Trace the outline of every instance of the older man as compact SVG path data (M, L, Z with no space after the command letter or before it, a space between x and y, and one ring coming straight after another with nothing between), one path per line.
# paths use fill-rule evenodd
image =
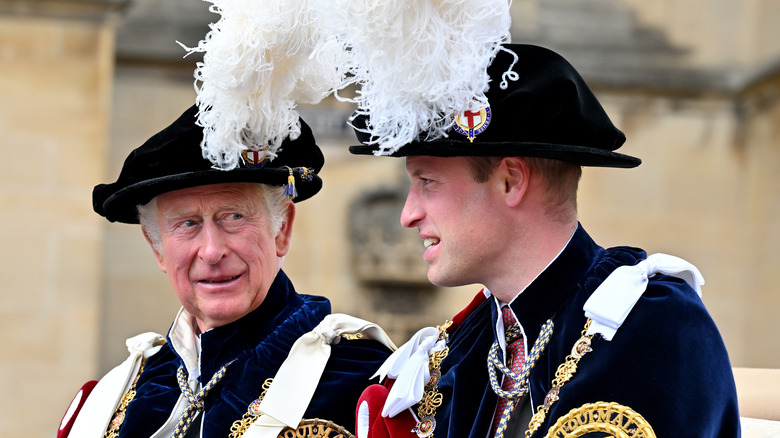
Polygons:
M131 356L93 388L91 383L77 399L62 424L59 436L88 437L204 437L277 436L283 428L300 429L297 433L346 433L354 425L354 405L373 373L393 346L377 326L343 315L330 315L330 302L324 297L298 294L280 266L290 247L295 211L294 201L305 200L318 192L322 185L318 174L324 159L308 127L301 119L301 134L296 140L285 139L275 157L265 157L263 151L246 152L237 169L217 170L201 153L203 130L196 122L197 109L194 105L172 124L128 155L116 183L97 185L93 193L94 211L112 221L140 224L161 270L166 274L182 306L166 338L150 333L128 340Z
M430 282L444 287L477 283L487 286L450 326L424 330L392 356L381 372L397 380L390 391L377 385L366 391L359 416L365 436L508 437L606 436L665 437L738 437L739 421L735 386L725 346L700 298L702 279L697 269L683 260L630 247L603 248L593 241L578 220L576 192L582 166L629 168L641 164L639 159L615 152L625 141L582 78L566 60L548 49L530 45L505 45L487 69L492 82L483 102L456 116L447 137L432 140L425 136L386 154L405 157L411 185L401 216L403 226L420 230ZM365 137L366 144L350 148L356 154L374 153L379 148ZM373 120L385 120L384 114L369 114ZM500 86L504 76L512 80Z

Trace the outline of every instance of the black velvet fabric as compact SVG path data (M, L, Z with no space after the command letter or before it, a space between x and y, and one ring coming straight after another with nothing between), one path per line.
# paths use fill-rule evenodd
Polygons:
M300 336L312 330L330 311L330 302L324 297L297 294L287 276L281 270L259 308L240 320L201 334L201 379L208 380L222 365L229 363L225 376L206 397L202 437L207 438L224 438L229 434L231 424L242 417L250 403L262 393L261 385L266 379L275 375L292 345ZM304 418L318 418L330 420L352 431L354 424L354 411L360 392L371 383L370 377L388 356L390 351L378 342L367 340L344 340L332 346L330 358ZM169 341L158 353L149 358L137 384L137 395L127 407L127 416L120 430L120 437L149 437L165 423L181 393L176 378L176 371L182 362Z
M534 437L543 437L558 418L588 402L615 402L633 409L648 421L658 437L738 437L740 433L736 390L727 353L718 330L699 297L683 280L658 274L650 280L648 287L611 342L594 336L593 350L582 358L572 379L562 387L559 400L553 405ZM542 324L551 317L554 323L554 331L550 344L530 374L530 394L534 410L543 403L558 366L563 362L583 330L586 320L582 309L587 298L617 266L636 264L647 256L643 250L628 247L600 248L580 226L566 249L511 305L527 336L529 349L538 336ZM445 401L436 414L437 425L435 433L436 438L457 437L484 438L489 431L497 398L489 386L486 362L487 354L495 336L495 321L500 315L492 297L477 307L449 336L450 351L443 363L439 389ZM590 433L588 437L607 436Z
M137 224L137 205L147 203L155 196L170 191L208 184L243 182L254 182L280 186L288 182L289 168L303 167L319 172L323 165L324 158L307 124L300 118L301 134L296 140L285 139L280 146L277 156L271 161L265 160L263 165L248 165L240 159L240 166L228 171L213 168L213 164L203 157L201 146L204 129L196 124L198 109L194 104L169 126L150 138L142 145L131 152L126 159L117 181L109 184L99 184L93 190L93 210L110 221ZM317 193L322 187L322 180L315 174L303 179L296 171L294 175L298 196L293 200L297 202L307 199Z
M587 166L624 167L635 167L642 163L640 159L615 152L626 140L625 135L615 127L591 90L571 64L555 52L536 45L510 44L504 46L517 55L518 59L512 70L520 76L516 81L509 80L507 90L500 89L501 78L515 58L504 50L498 53L487 72L492 81L486 94L491 112L491 120L486 129L472 141L451 129L447 131L448 137L425 142L426 134L421 134L418 140L404 146L390 156L525 156L556 159ZM368 117L360 114L352 120L358 140L364 144L348 149L354 154L372 154L378 149L369 136L360 130L368 124Z

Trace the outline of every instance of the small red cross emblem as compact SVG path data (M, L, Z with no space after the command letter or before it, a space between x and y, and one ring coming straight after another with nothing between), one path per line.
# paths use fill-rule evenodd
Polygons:
M249 162L255 163L259 161L260 159L260 151L248 150L246 153L246 157Z
M249 167L262 167L265 163L263 162L267 159L266 149L260 150L250 150L248 149L242 152L242 156L244 160Z
M481 115L480 111L474 111L468 110L463 112L463 116L467 121L466 125L470 128L473 128L477 126L477 124L481 122Z

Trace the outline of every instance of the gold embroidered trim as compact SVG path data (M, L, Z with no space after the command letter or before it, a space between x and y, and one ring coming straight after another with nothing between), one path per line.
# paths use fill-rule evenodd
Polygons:
M564 384L570 380L577 371L577 365L580 359L586 354L592 350L591 343L593 335L587 335L586 333L591 324L592 320L588 319L579 339L575 343L572 349L571 354L566 357L564 362L560 364L555 373L555 377L552 382L552 388L547 394L542 405L539 406L537 411L533 416L529 424L529 428L525 433L525 438L530 438L543 423L547 413L552 405L559 399L559 393Z
M262 385L262 392L258 398L248 405L247 412L243 415L241 419L234 421L230 429L229 438L240 438L248 429L258 416L262 414L259 408L262 401L274 378L267 378Z

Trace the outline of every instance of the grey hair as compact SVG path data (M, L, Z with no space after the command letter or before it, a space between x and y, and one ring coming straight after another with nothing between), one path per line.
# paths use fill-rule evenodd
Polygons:
M285 214L289 205L292 201L286 196L284 186L274 186L258 183L253 185L257 191L257 195L261 197L266 210L272 235L276 236L280 231L285 219ZM157 197L153 197L148 203L137 206L139 222L154 249L159 252L161 249L161 237L157 215Z
M153 197L148 203L137 206L139 222L145 234L155 251L159 252L161 248L161 239L159 227L159 223L157 221L157 197Z

